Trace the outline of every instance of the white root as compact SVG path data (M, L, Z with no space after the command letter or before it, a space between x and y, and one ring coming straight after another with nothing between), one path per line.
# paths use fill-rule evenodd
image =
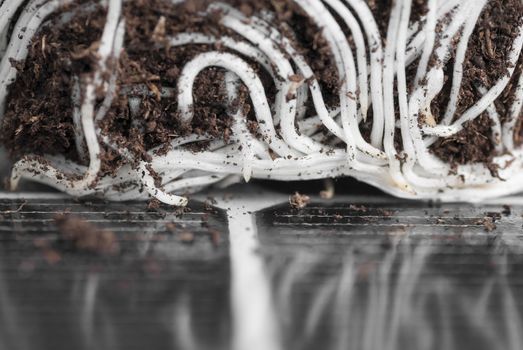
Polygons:
M207 186L254 179L303 180L352 176L400 197L471 201L523 191L523 149L514 143L523 107L523 75L513 82L523 45L523 25L508 52L507 73L491 86L475 86L482 97L460 115L456 115L468 51L480 17L490 0L427 0L427 12L417 21L412 21L412 0L393 1L385 39L366 0L292 0L318 27L329 47L340 82L338 106L328 106L318 73L289 36L290 26L285 29L274 25L274 17L265 12L249 16L225 3L210 0L207 10L197 14L203 17L220 10L219 24L235 34L220 37L194 32L181 32L155 44L173 51L185 46L218 45L224 50L207 50L184 63L176 86L162 86L154 93L145 85L118 85L118 59L124 47L125 26L122 14L123 0L98 1L107 8L106 22L97 52L98 62L89 76L75 77L71 95L73 110L71 118L75 133L74 143L82 164L76 164L62 157L39 157L28 155L14 165L10 184L14 189L22 178L37 181L76 196L99 195L115 201L154 198L171 205L184 206L188 200L178 194L201 190ZM115 143L100 127L118 96L128 96L131 116L139 122L141 99L152 96L175 101L182 122L191 123L194 116L194 85L199 75L208 68L218 68L224 71L231 136L227 142L204 135L192 134L174 138L166 152L158 153L158 149L149 150L147 160L137 160L132 152ZM27 57L29 45L48 17L74 0L6 0L0 4L0 117L4 114L10 84L17 79L17 71L11 64L11 60L22 61ZM499 176L494 176L485 164L471 164L452 167L431 153L431 146L437 141L457 134L483 114L492 121L491 137L495 150L493 161L499 168ZM102 147L107 147L129 161L114 177L100 177ZM444 67L453 72L449 100L438 124L430 106L444 90ZM514 94L508 116L500 116L495 104L512 81ZM240 88L247 91L258 127L257 133L250 131L244 101L240 101ZM271 101L257 69L264 69L276 87L275 103ZM202 141L211 143L206 150L194 153L183 147ZM414 81L408 81L407 69L415 72ZM73 17L63 15L58 20L65 23ZM454 48L454 60L448 62ZM101 91L105 98L96 100Z

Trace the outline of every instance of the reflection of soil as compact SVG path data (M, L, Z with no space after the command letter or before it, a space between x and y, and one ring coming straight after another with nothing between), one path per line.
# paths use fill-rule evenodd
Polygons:
M0 333L0 349L60 348L83 349L147 348L164 349L229 348L230 318L229 286L230 282L228 247L224 214L220 211L206 212L203 204L193 203L191 212L180 216L169 212L145 212L146 203L132 204L81 203L70 200L27 201L21 210L15 201L5 203L0 200L0 209L13 211L0 219ZM55 212L65 212L84 219L68 221L62 229L65 233L84 228L82 236L90 234L86 231L110 230L119 249L109 254L77 247L79 237L63 237L55 223ZM190 244L181 238L189 232L192 236Z

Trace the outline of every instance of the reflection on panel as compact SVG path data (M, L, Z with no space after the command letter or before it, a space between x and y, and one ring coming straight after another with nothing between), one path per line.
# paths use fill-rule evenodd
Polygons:
M266 262L272 288L275 307L279 311L278 320L284 336L283 348L296 349L523 349L523 249L521 208L495 207L479 207L452 205L438 207L407 203L390 205L377 203L366 207L358 205L313 205L299 211L283 206L267 210L259 215L261 252Z
M128 204L82 203L55 200L37 201L20 201L0 202L1 219L0 226L0 349L228 349L230 340L229 265L226 219L224 213L198 204L192 206L191 211L180 215L167 208L151 211L145 210L146 204ZM65 239L56 225L56 213L70 212L97 227L114 232L118 249L110 254L105 252L87 251Z

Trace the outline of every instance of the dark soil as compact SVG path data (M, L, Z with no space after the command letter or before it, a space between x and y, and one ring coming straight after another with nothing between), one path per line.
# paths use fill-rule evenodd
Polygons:
M375 18L382 37L385 41L387 34L387 30L389 22L390 13L392 8L393 0L367 0L368 4Z
M493 0L488 2L481 15L475 30L471 38L464 65L464 74L455 117L456 119L477 102L482 96L476 86L480 85L488 89L492 87L500 78L508 73L509 66L508 57L515 37L519 34L518 27L523 19L523 3L519 0ZM432 150L438 157L455 165L481 162L490 164L494 154L494 145L492 140L491 121L485 113L479 118L467 125L466 129L454 136L437 142L433 145ZM432 106L433 113L438 121L442 118L445 112L452 83L452 68L453 57L445 72L447 80L444 88L438 99ZM516 73L496 107L503 121L509 113L509 99L517 85L517 79L520 73Z
M452 164L462 164L482 162L490 163L493 156L494 145L492 141L491 128L492 122L486 113L480 117L473 121L466 124L464 129L454 136L444 139L440 139L434 144L432 149L433 153L442 159L444 159ZM474 140L474 144L470 144L471 140Z
M224 72L217 68L207 69L198 76L194 92L194 118L189 125L182 123L177 112L176 87L183 66L197 55L210 50L228 51L219 44L211 48L205 45L188 45L181 48L171 48L166 45L165 37L189 31L221 36L239 37L219 24L221 13L202 14L212 0L195 0L176 5L166 0L135 0L126 2L123 10L126 22L125 48L118 63L118 94L100 127L116 143L129 149L137 158L148 159L147 151L155 147L162 147L161 152L167 150L168 143L175 138L193 133L202 134L229 142L231 122L228 109L241 107L247 115L251 131L256 134L257 128L252 107L245 86L241 87L240 99L229 107L224 86ZM70 6L76 9L74 18L65 25L57 25L58 19L67 9L63 9L50 17L31 43L28 58L23 62L12 62L19 71L18 78L10 87L0 140L7 148L12 159L17 159L26 154L62 154L71 160L79 161L74 141L71 93L74 76L82 77L93 72L95 54L105 20L105 10L99 7L88 13L83 6L93 0L79 0ZM508 70L507 56L523 15L523 4L518 0L492 0L488 4L474 33L466 59L463 85L456 115L460 115L480 98L475 86L478 82L488 88ZM329 46L323 36L322 31L292 0L224 0L248 16L259 14L263 11L273 13L270 23L292 40L293 45L305 57L320 83L327 104L332 107L337 106L340 81ZM432 149L437 156L454 164L477 162L489 163L493 155L489 118L482 116L460 134L435 144ZM393 0L367 0L376 17L384 39ZM111 150L105 149L102 156L103 166L102 175L113 174L126 160ZM245 59L262 78L270 101L274 101L275 88L268 74L260 66ZM518 72L500 100L498 111L504 119L508 113L507 106L516 86ZM452 79L450 71L446 71L448 82L433 109L436 117L441 118ZM426 0L414 0L411 21L419 20L426 12ZM523 115L518 124L516 143L523 143ZM137 85L143 86L143 91L125 95L120 90ZM362 127L365 138L369 138L372 119L371 107L368 121ZM133 114L129 107L129 98L140 100L137 113ZM175 91L171 97L161 97L159 92L166 88ZM191 150L196 151L207 148L208 142L192 145ZM401 140L397 140L397 147L401 149ZM416 71L409 70L410 77Z
M514 102L515 91L518 87L518 85L520 78L523 73L523 54L519 60L514 76L511 80L509 86L505 90L503 94L500 98L498 103L496 103L497 110L504 115L510 115L510 109ZM520 113L514 134L514 140L516 146L523 146L523 108Z
M516 127L515 138L515 143L518 147L519 146L523 145L523 113L521 113L519 117L518 122Z
M29 153L40 154L63 154L72 159L77 159L72 118L73 105L71 100L72 74L79 76L91 71L94 60L94 43L99 39L103 28L105 11L99 6L95 11L88 13L81 11L75 16L74 20L62 26L51 25L43 27L29 48L29 55L25 62L11 62L19 71L17 79L9 88L10 93L7 99L7 106L2 126L1 140L8 150L13 159ZM57 13L49 19L51 23L61 14Z
M119 95L115 98L111 109L100 127L115 142L142 158L147 158L146 152L152 148L165 145L174 138L192 133L204 134L229 141L231 120L229 116L222 70L215 68L205 70L197 79L194 92L194 119L190 125L183 124L177 114L176 87L182 67L195 56L210 49L225 51L223 47L210 48L205 45L189 45L182 48L170 48L165 45L165 36L189 31L200 32L216 36L227 35L234 37L239 36L218 24L220 13L203 16L197 12L206 9L211 0L191 1L177 5L165 0L137 0L124 3L126 26L125 49L120 58L118 68L118 89L132 85L145 85L146 93L133 96L140 99L139 111L133 116L129 108L129 96ZM26 154L64 154L68 158L78 161L73 135L71 91L73 74L79 76L92 71L93 57L105 20L105 11L99 8L91 14L79 9L70 23L61 27L55 25L56 20L65 9L48 18L50 25L41 30L33 39L29 55L25 62L13 62L19 71L18 79L10 87L7 109L3 124L2 141L9 151L12 159L17 159ZM274 13L273 25L292 39L294 45L304 56L317 74L328 104L337 105L339 80L329 48L320 31L304 13L290 0L249 2L241 0L226 0L248 16L267 10ZM102 175L114 173L124 160L111 150L105 149L102 156L103 166ZM254 63L250 62L265 84L269 100L274 100L275 92L273 83L266 72ZM252 131L256 132L257 127L249 99L243 86L241 95L245 101L238 103L247 113ZM162 88L174 88L173 97L159 97ZM78 6L89 1L80 1L71 6ZM206 147L203 142L196 150Z
M387 35L387 30L389 23L389 19L394 1L395 0L367 0L369 7L373 14L375 18L382 37L385 42ZM413 0L412 4L410 22L412 23L417 21L427 13L428 9L426 0Z

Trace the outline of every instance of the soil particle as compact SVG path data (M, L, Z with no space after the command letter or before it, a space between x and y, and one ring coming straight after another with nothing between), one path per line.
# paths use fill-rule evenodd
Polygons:
M297 192L293 195L289 197L289 202L292 208L297 209L303 209L309 205L311 201L311 199L309 196L301 194Z
M484 214L484 218L483 218L476 223L479 225L483 225L486 232L492 232L496 230L497 229L497 225L496 224L502 217L503 211L502 213L496 212L488 212Z
M487 216L477 222L478 225L483 225L486 232L492 232L496 230L497 229L497 225L495 224L495 220L491 217L489 217Z
M150 211L156 211L160 209L161 207L161 203L159 200L155 199L151 199L148 203L147 206L147 210Z

